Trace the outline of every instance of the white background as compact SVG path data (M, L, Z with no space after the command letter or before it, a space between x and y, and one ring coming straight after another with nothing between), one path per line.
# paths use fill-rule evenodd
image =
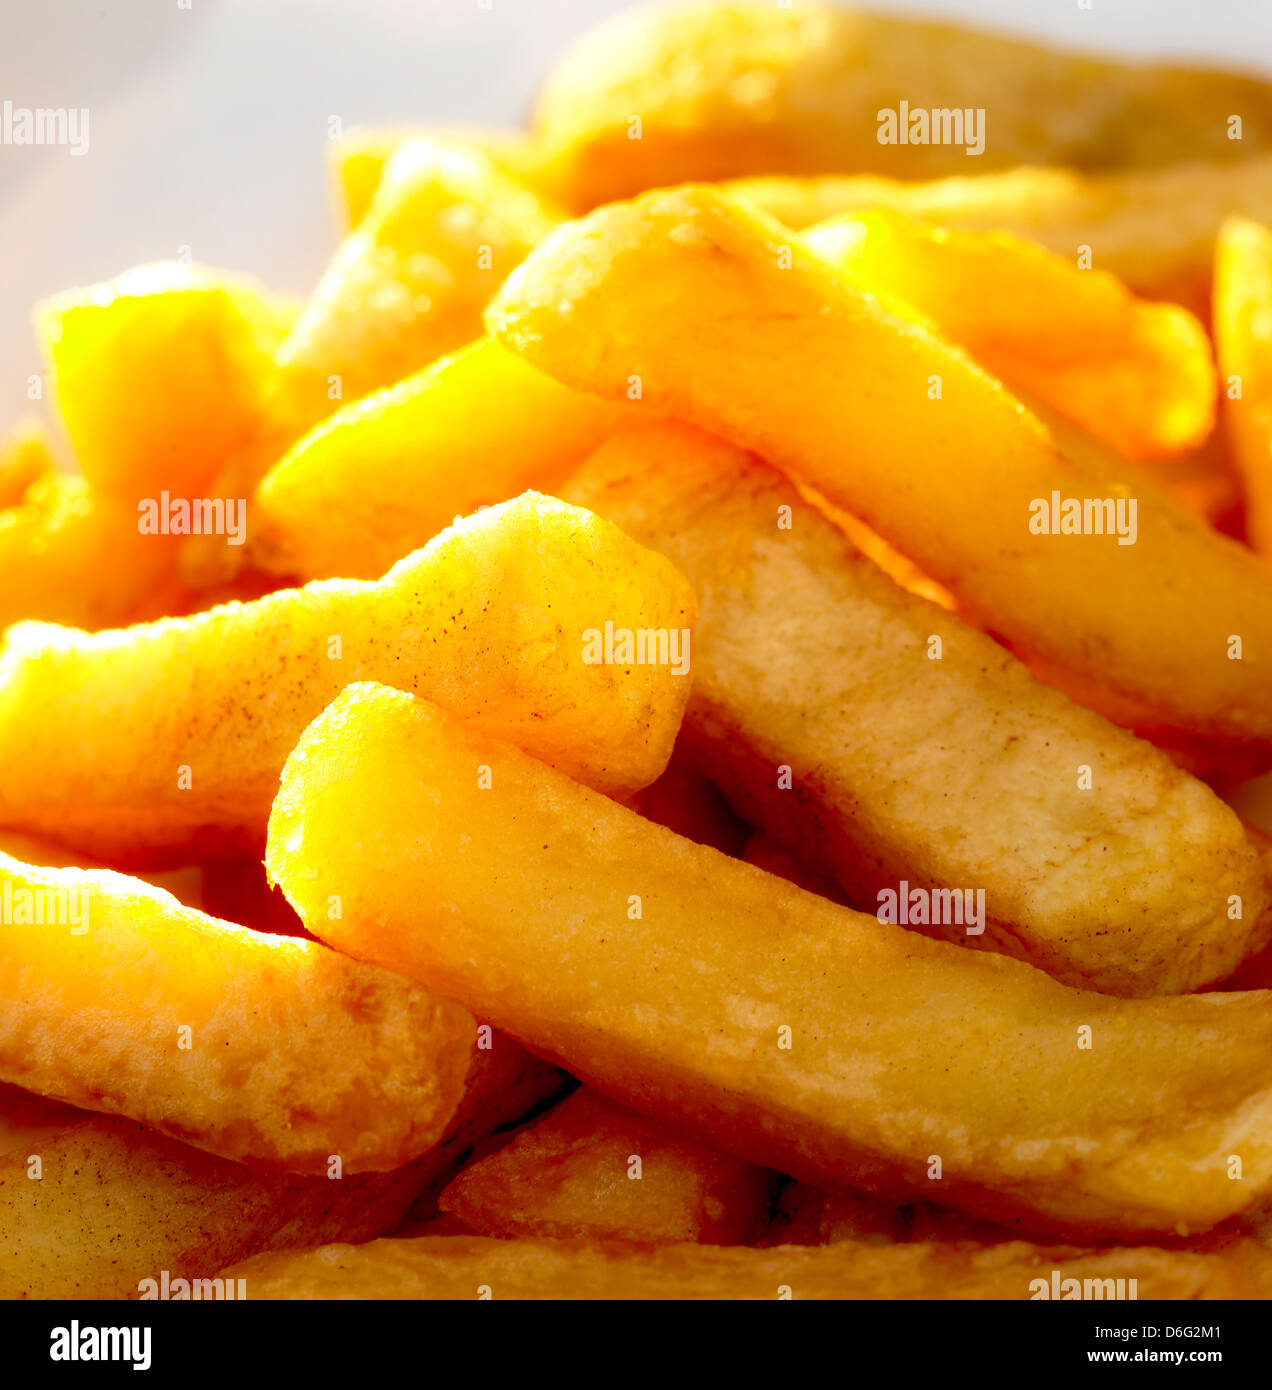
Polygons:
M327 123L333 114L349 124L383 122L518 124L524 120L538 77L569 38L623 5L623 0L489 0L489 10L476 0L193 0L187 11L174 0L0 0L0 98L18 106L89 107L91 151L79 159L62 149L0 147L0 428L24 412L26 375L41 368L28 318L35 299L71 284L106 278L132 263L173 257L184 245L202 262L251 271L278 288L304 292L312 285L336 239L323 161ZM877 0L874 8L948 15L1096 50L1221 60L1272 70L1272 0L1090 0L1090 10L1073 0Z

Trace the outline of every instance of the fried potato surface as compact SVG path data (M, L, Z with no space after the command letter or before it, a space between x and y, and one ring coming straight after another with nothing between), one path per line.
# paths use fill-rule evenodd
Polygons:
M523 131L463 127L431 129L408 127L354 127L329 144L329 165L346 228L355 228L369 210L388 161L399 146L413 139L423 139L440 144L453 144L465 149L476 149L505 172L542 196L555 198L553 173L535 139Z
M393 383L481 335L481 312L496 286L561 216L477 150L417 138L400 147L391 158L365 217L343 243L277 354L280 383L270 409L275 433L296 438L338 406Z
M1198 1231L1256 1204L1272 1187L1272 995L1263 992L1126 1000L1067 988L1020 961L937 942L836 905L661 828L429 704L383 687L351 686L306 732L286 765L271 818L267 866L311 930L346 952L409 975L460 1001L611 1098L735 1155L824 1187L940 1203L990 1218L1028 1214L1038 1226L1076 1236ZM1228 1177L1230 1155L1242 1156L1243 1182ZM328 918L331 894L343 903L340 921ZM490 768L490 786L478 789L476 768Z
M767 1250L699 1245L646 1245L615 1241L532 1241L450 1236L374 1241L360 1246L332 1245L301 1253L264 1254L224 1272L226 1278L245 1278L247 1299L546 1300L1026 1299L1063 1296L1114 1297L1118 1280L1134 1280L1139 1299L1212 1299L1253 1297L1252 1280L1235 1257L1141 1248L1086 1250L1008 1242L994 1245L952 1244L878 1246L848 1242L822 1247L779 1247Z
M1071 985L1127 995L1186 992L1221 980L1266 942L1272 919L1260 919L1270 897L1262 863L1234 811L1166 755L1035 680L1008 652L954 615L898 588L771 468L749 455L688 426L666 422L616 434L566 483L563 496L613 521L638 541L666 555L687 576L701 603L695 678L682 737L687 758L726 792L738 814L841 887L854 906L875 913L887 892L947 890L959 896L955 920L918 929L1022 957ZM974 924L962 909L979 893L983 913Z
M880 210L821 223L805 232L803 241L866 291L913 306L946 336L1010 386L1031 391L1132 459L1177 454L1204 444L1215 424L1216 372L1209 336L1197 318L1179 305L1138 300L1112 275L1053 254L1011 234L950 230Z
M94 630L154 618L163 612L175 582L177 567L176 541L172 537L139 533L135 509L95 493L81 478L49 473L32 481L17 504L0 511L0 630L24 619L43 620Z
M1272 758L1272 572L1246 549L1216 533L1125 465L1102 472L1062 447L1038 419L958 350L855 290L771 219L705 188L688 188L615 204L560 229L511 277L487 314L492 331L536 366L571 386L619 399L636 376L651 410L684 418L755 452L857 516L953 593L972 618L1021 652L1033 652L1155 712L1158 727Z
M481 725L527 745L603 790L625 796L654 780L667 764L688 694L689 637L681 666L603 660L607 653L587 636L607 630L691 632L697 614L693 592L668 561L636 545L611 524L551 499L529 494L456 524L375 583L331 581L180 619L94 635L37 623L14 626L0 649L0 826L48 835L115 865L185 862L194 850L205 856L260 850L282 763L306 724L349 682L374 677L456 704Z
M1245 491L1247 534L1251 544L1266 556L1272 556L1272 229L1246 219L1234 218L1223 224L1216 247L1214 321L1221 366L1225 421Z
M270 1170L323 1173L334 1155L348 1172L389 1170L418 1155L441 1138L461 1098L476 1026L467 1011L384 971L356 964L309 941L261 935L182 906L173 896L138 879L103 871L37 868L0 855L0 889L6 908L0 944L0 1079L85 1108L126 1116L213 1153Z
M119 1117L85 1117L49 1138L0 1157L0 1297L8 1299L120 1299L140 1296L142 1280L210 1278L223 1266L263 1250L308 1245L320 1230L335 1242L369 1240L393 1231L415 1198L414 1165L386 1173L354 1175L341 1179L264 1174L193 1148ZM28 1179L32 1157L40 1161L40 1181Z
M655 1122L633 1114L585 1087L566 1098L501 1148L464 1169L440 1195L440 1209L459 1218L474 1232L495 1237L613 1237L653 1243L697 1241L722 1245L750 1243L762 1218L775 1174L684 1139Z
M480 506L506 501L528 488L551 490L582 457L633 412L563 387L490 340L483 340L384 390L342 408L299 441L264 477L252 502L251 557L270 572L307 579L376 578L450 524Z
M1272 147L1272 85L1258 78L1207 69L1118 62L961 27L820 4L788 5L710 4L640 6L614 17L577 41L548 73L537 102L534 126L539 141L563 164L563 196L576 210L681 182L776 174L881 174L913 179L1039 163L1085 169L1158 167L1201 157L1226 159ZM1233 114L1241 116L1240 140L1234 139Z
M1059 255L1114 275L1141 297L1178 302L1205 319L1209 312L1215 241L1223 220L1231 214L1272 222L1272 154L1238 160L1183 162L1156 169L1091 173L1072 169L1026 167L922 181L854 175L801 178L771 176L725 181L722 191L760 207L796 231L847 214L884 209L953 229L1009 233L1036 243Z
M133 268L108 283L65 292L37 306L35 322L55 377L58 404L85 478L96 491L135 508L139 499L156 498L162 489L184 498L201 493L231 455L245 446L259 428L264 401L272 382L273 366L262 293L250 281L176 263L160 263Z
M136 1298L143 1280L208 1278L228 1264L265 1250L310 1246L315 1240L360 1242L393 1232L412 1205L437 1189L475 1139L515 1120L559 1087L560 1073L500 1035L490 1051L475 1050L460 1104L439 1145L392 1172L350 1175L339 1178L262 1173L200 1151L124 1119L94 1115L44 1101L12 1087L0 1086L0 1298ZM39 1158L39 1181L31 1180L32 1158ZM54 1114L31 1114L32 1103Z
M1130 459L1036 393L1015 385L1012 389L1026 410L1041 422L1061 452L1079 462L1087 471L1112 480L1120 479L1129 494L1153 496L1157 505L1183 509L1226 537L1240 541L1244 539L1244 519L1240 487L1228 443L1220 429L1215 429L1200 446L1175 455L1144 460Z

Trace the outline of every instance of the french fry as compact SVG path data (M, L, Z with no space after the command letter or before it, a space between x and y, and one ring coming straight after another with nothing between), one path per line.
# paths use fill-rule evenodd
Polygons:
M1225 422L1245 490L1247 535L1253 547L1272 557L1272 229L1248 220L1235 218L1223 224L1216 246L1214 320L1224 394Z
M295 439L336 407L398 380L481 335L481 310L502 279L559 219L558 214L479 151L417 138L398 148L389 161L367 214L344 242L276 356L281 378L270 410L275 438Z
M527 488L549 490L631 411L562 387L487 339L436 363L396 385L346 406L303 438L265 475L252 502L251 557L269 571L302 579L375 578L437 534L457 516L514 497Z
M1158 167L1197 158L1228 158L1272 145L1272 86L1258 78L1214 70L1117 62L970 29L817 4L787 7L711 3L633 8L587 33L565 53L543 81L533 124L540 143L563 164L564 198L579 211L652 188L746 175L872 173L915 179L1035 163L1086 169Z
M0 1079L89 1109L126 1116L215 1154L267 1170L326 1173L334 1156L348 1173L389 1170L422 1153L441 1138L460 1101L476 1026L469 1012L385 972L355 964L309 941L259 935L184 907L173 896L142 881L109 872L37 868L0 855L0 888L5 908L0 929Z
M393 152L413 135L428 137L428 133L411 127L362 127L346 132L328 145L328 167L337 205L341 213L342 230L346 233L355 229L369 210L387 163Z
M1272 222L1272 155L1255 155L1239 160L1170 164L1162 168L1094 174L1070 169L1026 167L919 182L859 175L796 178L772 176L726 182L722 191L752 203L795 230L847 214L881 208L950 228L1009 233L1037 243L1056 254L1113 274L1140 297L1178 302L1205 319L1209 312L1215 240L1222 222L1231 214Z
M644 1245L615 1241L536 1241L455 1236L373 1241L360 1246L330 1245L305 1252L264 1254L224 1271L224 1279L245 1279L248 1300L574 1300L1001 1299L1128 1297L1176 1300L1256 1297L1253 1280L1234 1253L1202 1255L1147 1247L1088 1250L1008 1242L987 1246L949 1244L875 1245L851 1242L821 1247L783 1247L769 1250L701 1245Z
M1222 989L1231 990L1272 989L1272 944L1268 944L1260 951L1246 958L1235 972L1223 982ZM1247 798L1238 791L1235 795L1230 792L1229 797L1236 811L1244 817L1247 836L1261 859L1267 881L1272 884L1272 833L1261 827L1257 818L1259 808L1247 804ZM1272 922L1272 908L1264 910Z
M502 1036L490 1051L475 1050L461 1101L441 1143L394 1171L332 1178L266 1174L192 1148L124 1119L91 1115L0 1085L0 1298L137 1298L146 1278L175 1289L174 1281L209 1278L224 1266L264 1250L306 1246L316 1241L366 1241L394 1230L412 1204L435 1192L473 1140L514 1121L558 1088L561 1075ZM32 1180L33 1158L39 1159L39 1181Z
M1012 234L948 230L881 210L822 223L806 231L802 240L865 291L916 308L945 336L1010 385L1033 392L1131 459L1179 454L1203 444L1214 428L1217 381L1209 336L1197 318L1178 305L1138 300L1113 276L1050 253Z
M1243 539L1244 525L1239 484L1224 434L1216 428L1201 446L1168 458L1156 458L1147 462L1131 460L1037 395L1017 386L1014 392L1026 409L1042 423L1060 449L1088 470L1112 479L1120 476L1134 493L1146 481L1168 505L1182 506L1214 528L1237 540Z
M552 199L555 195L551 171L533 138L521 131L459 127L432 130L415 127L354 127L328 145L329 166L346 229L355 228L369 210L388 161L399 146L415 138L477 150L505 172L539 194Z
M87 1115L48 1138L0 1158L0 1298L137 1298L147 1278L175 1288L173 1281L211 1277L224 1265L264 1249L309 1244L322 1229L334 1240L364 1240L392 1232L415 1196L414 1164L387 1174L355 1175L336 1183L324 1177L292 1177L254 1173L242 1165L201 1152L123 1119ZM39 1181L30 1181L31 1159L39 1159Z
M43 375L73 453L61 458L38 421L0 435L0 1299L1272 1300L1272 142L1272 74L1134 60L855 8L858 0L653 0L586 33L547 74L525 130L407 125L327 130L338 248L305 298L179 258L44 298L33 313ZM51 1354L152 1361L140 1331L72 1328ZM14 110L14 139L88 146L75 112Z
M82 479L51 473L33 480L18 504L0 511L0 630L24 619L57 622L92 630L153 618L164 612L177 570L176 540L169 536L140 534L135 509L94 493Z
M229 457L244 448L260 427L262 409L274 372L262 293L249 281L173 262L133 268L106 284L68 291L38 305L35 322L55 378L57 400L83 474L95 491L135 509L142 498L157 501L162 490L185 500L202 494Z
M1221 533L1240 540L1245 536L1244 504L1239 483L1222 430L1217 430L1202 447L1175 458L1154 461L1151 470L1152 481L1167 491Z
M375 583L331 581L180 619L95 635L39 624L13 626L0 653L0 825L58 839L106 862L132 867L259 852L282 764L303 728L347 683L372 676L461 705L475 720L616 795L627 795L657 778L669 758L688 691L689 637L697 611L692 591L666 560L640 548L609 523L547 498L529 494L456 524ZM682 665L635 663L617 646L608 654L590 639L611 623L616 634L651 631L683 637Z
M1017 955L1076 987L1129 995L1184 992L1223 980L1272 933L1267 875L1238 818L1213 792L1157 751L1033 680L1012 656L958 618L898 589L769 467L692 427L667 423L619 433L564 486L565 497L608 518L683 570L702 603L695 679L682 736L687 758L725 791L737 813L840 887L854 906L874 913L891 891L898 921L919 921L921 930ZM959 908L942 927L933 913L899 915L912 886L935 910L942 889Z
M1264 1301L1272 1299L1272 1246L1269 1242L1267 1212L1262 1212L1249 1222L1232 1223L1193 1242L1190 1248L1203 1255L1218 1255L1233 1262L1240 1268L1251 1291L1247 1296Z
M1021 403L1044 427L1059 451L1089 473L1101 476L1117 487L1119 478L1128 495L1143 494L1145 487L1162 487L1157 503L1184 509L1218 527L1223 523L1225 535L1237 539L1244 529L1234 471L1222 438L1217 431L1202 450L1173 460L1156 460L1147 468L1130 464L1099 440L1036 397L1021 392ZM1035 651L1020 649L1017 654L1037 677L1170 753L1179 765L1206 781L1225 786L1258 774L1266 765L1266 756L1260 746L1217 741L1180 728L1163 725L1160 712L1144 699L1113 690L1096 674L1084 673Z
M57 381L59 403L87 480L55 475L38 436L27 445L45 455L42 480L8 502L0 475L0 503L18 508L0 517L0 626L24 618L57 621L93 630L205 607L239 573L242 557L234 510L247 502L238 495L262 467L258 454L272 462L274 445L262 442L264 404L274 376L273 354L296 310L289 298L265 293L249 279L166 263L138 267L105 284L60 294L37 307L36 321ZM208 523L215 534L191 535Z
M1099 472L1060 447L1043 425L962 353L855 290L769 218L709 190L690 187L611 206L558 230L517 271L491 306L488 323L499 339L566 384L611 398L626 394L634 376L653 411L686 419L762 456L859 518L952 592L972 618L1021 652L1036 654L1154 712L1157 727L1262 760L1272 759L1272 571L1123 466Z
M561 214L497 165L483 150L448 140L417 137L401 145L394 153L368 213L345 241L274 355L276 371L260 428L244 446L229 456L209 489L217 497L249 499L265 474L298 440L337 409L398 381L481 334L481 310L495 287ZM183 585L196 593L233 583L246 563L245 550L195 535L181 547ZM409 545L385 564L409 552ZM346 573L339 565L330 574Z
M930 1200L995 1221L1027 1214L1037 1227L1083 1238L1201 1231L1272 1193L1272 995L1260 992L1127 1000L1070 989L1008 957L942 944L838 906L657 826L427 703L380 686L352 686L306 731L287 763L271 818L267 866L311 930L335 946L479 1006L484 1017L616 1101L735 1155L833 1190L863 1191L891 1201ZM1231 1156L1241 1159L1243 1181L1230 1179ZM489 786L478 790L476 768L490 768ZM327 909L334 894L343 906L339 921Z
M751 1243L760 1221L775 1174L684 1139L584 1088L559 1103L500 1149L465 1168L440 1195L439 1207L482 1236L538 1238L611 1237L648 1242L700 1242L722 1245Z

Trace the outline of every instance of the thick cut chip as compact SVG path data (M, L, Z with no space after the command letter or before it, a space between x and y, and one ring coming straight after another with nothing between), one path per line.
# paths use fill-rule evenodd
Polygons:
M329 163L347 229L357 226L370 208L387 163L398 147L412 139L423 139L435 144L451 144L479 151L514 178L543 196L554 197L552 172L534 138L522 131L475 128L422 129L417 127L360 127L347 131L329 145Z
M57 474L43 428L34 423L18 427L0 447L0 629L23 618L63 622L91 629L159 615L162 606L158 599L172 579L176 563L173 543L165 538L140 535L133 509L95 494L82 479Z
M1130 458L1145 458L1178 453L1204 444L1214 425L1217 383L1209 336L1197 318L1178 305L1139 301L1114 276L1051 253L1011 234L951 231L883 210L821 223L804 233L804 242L867 291L914 306L942 333L1011 386L1031 391Z
M612 1237L649 1242L700 1242L723 1245L751 1243L764 1211L775 1174L688 1140L583 1088L563 1101L501 1148L462 1171L441 1195L439 1206L479 1234L502 1237Z
M863 1191L896 1202L918 1199L1084 1238L1203 1230L1272 1194L1272 995L1262 992L1128 1000L1070 989L1011 958L937 942L836 905L659 827L432 705L380 686L351 686L305 733L286 766L271 818L267 866L311 929L339 948L433 985L618 1102L740 1157L833 1190ZM1231 1181L1232 1155L1241 1156L1243 1181ZM327 909L334 894L343 906L339 921ZM491 769L484 791L473 772Z
M343 243L277 355L280 376L278 395L271 404L271 429L277 438L296 438L338 406L393 383L482 334L481 309L507 274L560 218L557 213L478 150L415 139L399 148L390 160L367 215Z
M462 1099L441 1143L392 1172L349 1175L340 1178L261 1173L190 1147L122 1118L95 1116L0 1085L0 1298L134 1298L146 1292L141 1281L171 1281L205 1279L226 1265L264 1250L309 1246L315 1241L365 1241L394 1231L412 1206L437 1191L475 1140L514 1122L559 1088L561 1074L502 1036L489 1051L475 1050Z
M1013 234L1073 258L1089 251L1092 266L1112 273L1143 297L1200 305L1208 301L1214 243L1223 220L1234 214L1258 219L1272 211L1272 154L1257 154L1234 160L1182 161L1158 168L1093 172L1042 166L1023 166L989 172L963 170L942 178L915 180L860 174L807 176L769 175L718 181L720 192L753 204L796 231L845 216L884 209L949 228Z
M1009 653L956 616L898 588L770 467L692 427L667 423L617 434L567 484L562 495L612 521L682 569L701 602L694 681L682 737L687 757L726 792L738 814L841 887L853 905L938 935L1020 956L1071 985L1127 995L1185 992L1223 979L1267 941L1272 921L1260 917L1270 898L1260 857L1233 810L1163 753L1036 681Z
M565 388L493 342L485 339L399 383L347 406L305 436L265 475L252 502L253 536L249 544L253 559L274 573L309 579L379 577L394 563L426 543L455 518L483 506L508 500L526 489L551 490L586 453L633 412Z
M1204 318L1208 316L1215 240L1222 221L1232 213L1272 222L1272 155L1259 155L1236 161L1179 163L1159 169L1092 174L1068 169L1029 167L918 182L861 175L814 178L765 177L727 182L723 190L768 212L796 231L845 214L885 209L950 228L1010 233L1040 244L1052 252L1114 275L1141 297L1179 302Z
M530 494L457 523L376 583L329 581L196 615L94 635L40 623L9 628L0 656L0 826L50 836L113 864L144 865L260 850L282 763L306 725L348 682L375 678L456 706L482 726L527 747L605 791L625 796L654 780L667 764L685 705L696 599L667 560L636 545L613 525L560 502Z
M0 511L0 630L23 619L58 622L90 631L158 617L167 607L176 583L176 540L169 536L139 533L136 509L93 492L83 479L51 473L32 481L18 504Z
M392 1170L441 1139L461 1097L476 1027L469 1012L385 971L361 965L309 941L266 936L205 916L141 880L103 871L37 868L0 854L0 1079L93 1110L130 1117L210 1152L267 1170L324 1173L337 1155L347 1172Z
M1059 451L1090 475L1098 476L1140 502L1153 501L1155 506L1180 508L1214 525L1225 520L1223 534L1236 540L1243 534L1239 487L1225 441L1217 430L1203 448L1190 455L1134 465L1034 395L1020 393L1021 403L1043 426ZM1225 786L1258 775L1267 765L1267 753L1262 745L1213 739L1163 722L1161 714L1148 699L1113 690L1096 671L1093 661L1085 673L1037 650L1017 647L1017 653L1038 677L1113 721L1164 748L1179 764L1204 780ZM1244 657L1244 643L1228 643L1231 661ZM1240 543L1237 552L1248 558L1250 550Z
M1247 535L1253 547L1272 557L1272 229L1244 219L1233 219L1224 225L1217 244L1215 280L1214 319L1225 401L1225 420L1245 490Z
M262 406L272 380L270 312L255 285L214 271L161 262L131 269L110 282L58 295L37 307L36 320L55 379L58 404L84 475L95 490L136 508L140 499L156 499L164 489L175 497L190 498L202 492L233 453L244 447L260 426Z
M1258 1297L1253 1279L1234 1252L1205 1255L1147 1247L1087 1250L1022 1243L874 1245L850 1242L820 1247L782 1247L764 1250L698 1245L646 1245L616 1241L543 1241L429 1236L261 1255L224 1272L225 1279L245 1279L248 1300L692 1300L941 1300L1066 1298L1213 1299Z
M1199 158L1227 158L1272 147L1272 83L1225 71L1119 62L971 29L813 3L778 5L700 3L636 7L585 34L552 68L539 94L534 123L537 138L563 163L563 195L577 211L656 187L748 175L874 173L914 179L1034 163L1086 168L1156 167Z
M1099 468L1060 445L1055 435L962 352L854 289L770 218L709 190L690 187L606 207L552 235L509 280L488 314L499 339L566 384L618 399L635 375L651 410L688 420L757 453L862 520L953 593L972 618L1021 652L1036 654L1152 711L1157 728L1272 760L1272 569L1149 485L1129 464Z

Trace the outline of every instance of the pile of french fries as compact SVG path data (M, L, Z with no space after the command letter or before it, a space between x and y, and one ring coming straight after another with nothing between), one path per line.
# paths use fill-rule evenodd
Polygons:
M1225 73L1101 62L973 32L805 4L634 9L583 39L546 78L530 132L356 130L334 141L334 181L349 230L303 304L230 273L178 263L142 266L37 306L64 442L23 426L0 453L0 1287L5 1298L1258 1298L1272 1296L1272 845L1272 621L1272 82Z

